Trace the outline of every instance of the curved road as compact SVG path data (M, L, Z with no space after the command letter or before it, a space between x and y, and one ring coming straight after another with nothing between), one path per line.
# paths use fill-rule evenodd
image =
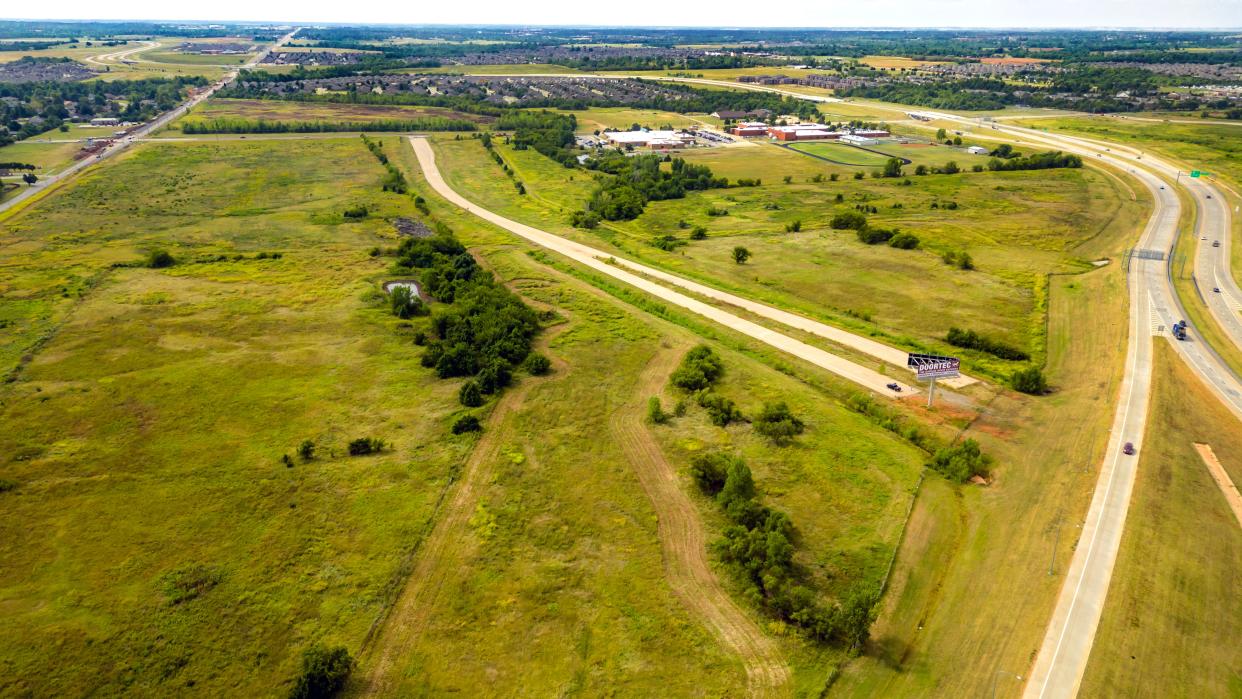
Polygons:
M873 370L748 320L653 281L657 279L695 294L732 305L800 330L817 335L872 356L906 371L906 352L810 319L730 294L614 255L498 215L465 199L445 182L435 163L435 153L424 137L410 136L410 141L425 177L432 188L449 202L519 236L659 298L768 344L885 396L896 397L916 393L918 389L906 383L896 381L903 391L895 393L886 387L893 379ZM957 380L943 383L959 386L974 383L974 379L964 376Z

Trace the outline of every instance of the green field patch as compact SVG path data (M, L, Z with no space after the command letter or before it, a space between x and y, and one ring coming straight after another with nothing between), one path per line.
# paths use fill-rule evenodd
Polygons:
M878 147L868 149L840 143L824 142L805 142L788 145L789 149L823 158L838 164L865 167L881 167L892 157L906 157L902 155L891 154L881 151Z

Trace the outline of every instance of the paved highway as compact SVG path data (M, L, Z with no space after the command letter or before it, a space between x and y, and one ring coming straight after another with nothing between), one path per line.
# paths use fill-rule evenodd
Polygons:
M298 32L297 27L272 45L257 54L252 60L229 73L222 79L193 95L179 105L129 133L95 155L77 161L58 173L44 178L34 186L26 187L16 195L0 204L1 213L75 175L101 161L119 154L136 142L146 138L195 107L236 78L241 69L251 68L257 65L273 50L287 43ZM146 50L151 47L141 47L127 52Z

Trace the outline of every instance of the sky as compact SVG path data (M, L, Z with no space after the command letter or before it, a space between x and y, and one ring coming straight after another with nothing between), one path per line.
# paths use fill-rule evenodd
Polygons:
M127 0L117 3L77 0L60 0L54 3L10 2L0 12L0 16L11 19L114 19L264 21L308 23L484 24L632 26L821 27L964 27L1030 28L1100 27L1113 28L1242 28L1242 0L814 0L788 0L771 4L745 0L709 0L705 2L671 2L667 0L629 0L607 3L578 0L470 0L466 3L417 0L410 2L294 0L216 0L206 3L170 2L166 0Z

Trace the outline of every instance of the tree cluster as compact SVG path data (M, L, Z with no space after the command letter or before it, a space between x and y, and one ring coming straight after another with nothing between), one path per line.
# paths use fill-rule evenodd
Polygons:
M1025 361L1031 357L1028 353L1000 342L971 330L965 330L955 327L951 327L946 336L946 340L949 344L959 347L981 351L999 358L1012 361Z

